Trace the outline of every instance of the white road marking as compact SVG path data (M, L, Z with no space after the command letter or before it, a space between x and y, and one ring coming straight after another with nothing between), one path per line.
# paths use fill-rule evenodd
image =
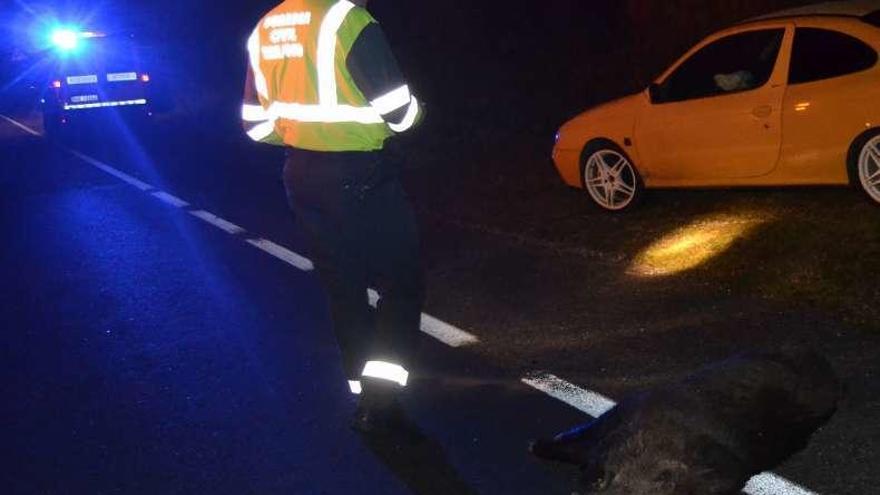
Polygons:
M235 224L204 210L197 210L195 211L190 211L190 214L232 235L237 235L246 232L245 229Z
M752 478L747 484L743 491L750 495L817 495L816 493L806 489L781 477L772 473L763 473Z
M1 118L16 127L34 136L41 137L42 135L41 133L19 122L4 115L0 114L0 118Z
M157 191L150 194L153 196L169 205L179 208L185 208L189 207L189 203L177 197L163 191Z
M479 338L459 328L447 323L427 314L421 314L420 329L422 332L451 347L457 348L476 344L480 342ZM367 292L369 304L373 307L376 308L382 296L374 289L370 288Z
M246 242L271 255L289 264L302 271L312 271L314 267L313 263L308 259L286 248L266 239L258 238L260 239L248 239Z
M367 292L369 304L374 308L377 308L378 302L381 298L380 294L374 289L370 288Z
M429 315L423 313L421 317L421 331L451 347L457 348L476 344L480 342L477 337L456 327Z
M537 373L521 380L525 384L565 403L593 417L598 417L612 409L616 404L616 402L600 394L582 388L548 373ZM747 484L743 492L750 495L817 495L816 493L808 490L775 474L767 472L753 477Z
M594 417L600 416L616 405L614 401L600 394L576 386L551 374L539 373L522 379L523 383ZM752 478L745 487L744 492L750 495L818 495L773 473L764 473ZM422 314L421 331L452 347L459 347L479 343L479 339L475 336L429 315ZM266 239L248 239L246 242L271 255L282 260L303 271L311 271L315 268L310 260ZM86 155L71 149L67 150L88 163L146 192L153 187ZM189 212L193 215L233 235L242 233L245 229L203 210ZM162 200L180 207L187 207L189 203L160 191L152 194ZM0 115L3 119L29 133L36 136L42 136L38 132L5 116ZM381 295L373 289L368 289L368 298L371 305L375 307Z
M154 187L119 170L80 152L72 149L67 148L65 149L80 159L106 173L123 181L134 187L143 191L148 191L154 189Z
M548 373L538 373L522 379L522 382L593 417L598 417L612 409L616 404L613 400L601 395L579 387Z

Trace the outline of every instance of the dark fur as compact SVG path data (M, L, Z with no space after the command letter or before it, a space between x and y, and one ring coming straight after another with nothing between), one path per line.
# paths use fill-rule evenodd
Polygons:
M530 450L538 457L577 465L582 468L582 488L588 493L651 495L737 495L752 476L773 468L807 445L811 435L833 415L841 396L841 388L828 361L814 352L797 347L777 352L741 355L708 368L675 385L629 397L612 410L592 422L548 440L534 441Z

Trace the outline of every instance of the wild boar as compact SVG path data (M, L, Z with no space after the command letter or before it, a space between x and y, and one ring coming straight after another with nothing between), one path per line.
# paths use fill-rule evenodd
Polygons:
M679 383L630 396L600 418L550 439L534 441L529 449L538 457L581 466L581 490L585 493L601 493L614 495L736 495L752 476L774 468L807 445L811 435L832 417L841 398L842 388L828 361L812 350L796 346L774 351L743 354L704 369Z

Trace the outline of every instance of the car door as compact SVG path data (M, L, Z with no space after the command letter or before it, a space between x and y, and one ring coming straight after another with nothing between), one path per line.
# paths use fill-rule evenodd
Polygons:
M781 144L782 102L785 90L783 65L787 67L787 53L792 29L788 24L741 31L710 40L695 50L655 85L651 89L651 100L637 120L635 134L639 155L649 180L661 185L702 185L723 184L729 180L760 176L770 173L777 165Z
M878 73L873 69L879 60L877 51L856 36L873 34L874 28L864 23L845 20L815 20L798 22L794 38L788 83L783 110L784 133L779 172L791 183L846 183L848 179L846 167L847 154L851 145L858 135L874 125L868 109L877 107L878 87Z

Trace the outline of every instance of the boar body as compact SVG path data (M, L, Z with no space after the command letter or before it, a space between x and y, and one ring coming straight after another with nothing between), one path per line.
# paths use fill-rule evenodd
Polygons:
M593 421L548 440L540 440L532 443L532 452L539 457L579 465L582 470L582 489L589 493L648 495L737 495L752 476L774 468L807 445L811 435L834 414L841 394L839 383L829 363L814 351L789 349L779 352L741 355L705 369L680 383L630 396L607 413Z

